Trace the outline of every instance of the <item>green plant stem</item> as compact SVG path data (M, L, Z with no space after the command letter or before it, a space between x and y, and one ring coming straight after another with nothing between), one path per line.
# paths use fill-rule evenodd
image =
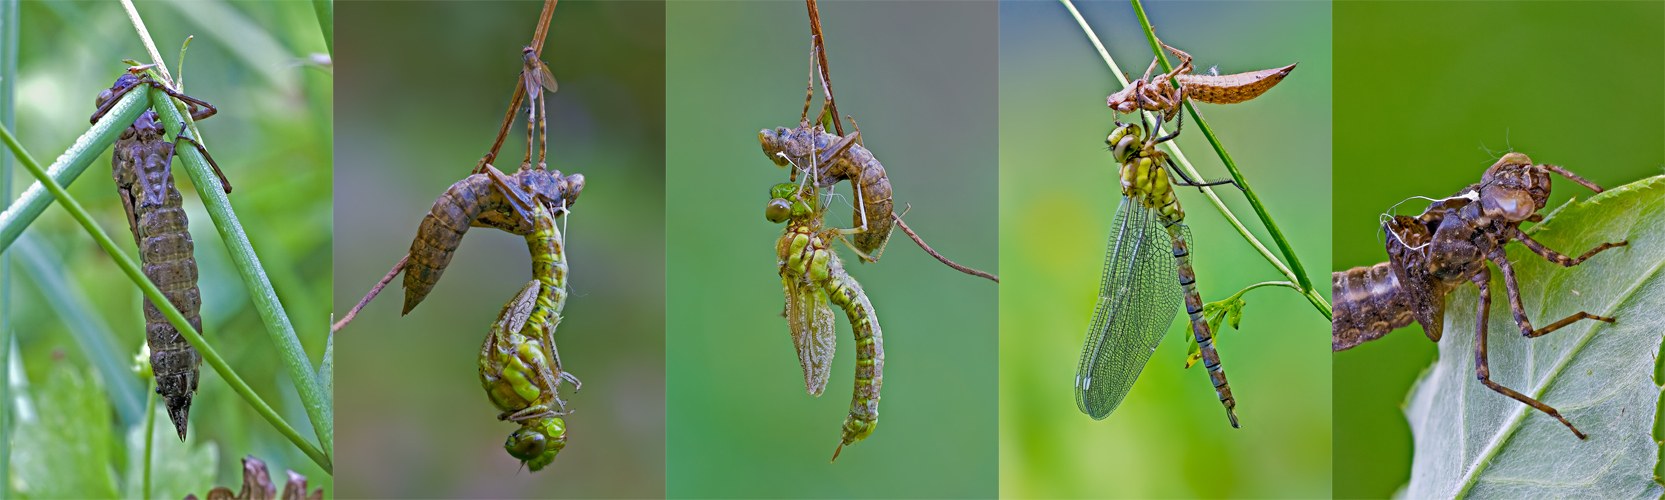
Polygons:
M1250 285L1242 289L1225 299L1217 302L1231 302L1239 299L1248 292L1257 288L1272 286L1278 286L1290 288L1297 291L1304 291L1297 285L1287 281L1267 281Z
M150 300L201 355L208 365L216 371L236 393L244 399L265 419L327 472L332 471L331 461L319 449L308 442L249 387L187 320L150 279L144 275L131 257L117 248L115 243L96 223L82 206L63 189L25 150L8 128L0 126L0 136L22 165L44 185L45 189L55 197L78 223L82 225L93 238L132 281L139 286L144 296Z
M157 397L149 397L144 424L144 431L145 436L143 462L143 490L142 497L146 500L151 499L152 479L151 474L153 457L154 421ZM157 388L153 374L149 385L152 393L156 392Z
M1212 187L1204 186L1199 188L1202 193L1230 224L1250 245L1291 282L1300 283L1305 280L1304 273L1300 275L1287 266L1250 232L1222 201ZM1125 88L1129 83L1123 73L1090 27L1070 0L1060 0L1105 62L1118 82ZM1203 178L1175 142L1171 141L1163 144L1184 171L1194 178ZM1298 292L1307 299L1327 318L1332 318L1331 306L1324 296L1308 286ZM1157 125L1153 134L1161 135L1166 133L1160 120L1144 111L1139 112L1148 114L1146 118ZM1264 217L1264 212L1257 210ZM1249 191L1245 185L1244 190Z
M320 443L329 456L333 456L333 409L327 392L323 389L286 313L237 216L217 176L199 150L193 147L179 147L176 154L190 177L244 282L280 357L285 363ZM196 137L179 126L191 124L190 117L179 111L172 98L160 89L150 89L153 106L170 135L176 137L183 132L189 138Z
M0 497L9 495L11 458L11 416L13 412L13 399L7 390L10 365L10 348L13 336L11 325L11 259L4 246L0 246ZM20 0L0 0L0 75L17 75L20 35ZM16 77L0 78L0 126L11 127L15 125L15 99ZM11 159L0 154L0 209L11 208L12 174Z
M1188 99L1181 99L1182 104L1194 119L1195 126L1200 129L1219 157L1233 180L1242 190L1245 197L1292 269L1297 282L1303 290L1311 290L1313 286L1302 264L1288 241L1237 167L1231 156L1226 150L1210 126L1196 110L1194 104ZM1130 0L1143 31L1164 72L1171 71L1172 67L1155 35L1154 30L1143 8L1140 0Z
M312 4L320 27L320 31L326 44L326 50L333 56L333 2L330 0L313 0Z
M140 92L129 92L97 123L75 141L49 168L49 175L56 184L69 185L88 168L92 161L99 157L119 136L149 105L149 98ZM31 186L0 215L0 252L9 248L21 234L45 209L54 200L41 183L37 182Z

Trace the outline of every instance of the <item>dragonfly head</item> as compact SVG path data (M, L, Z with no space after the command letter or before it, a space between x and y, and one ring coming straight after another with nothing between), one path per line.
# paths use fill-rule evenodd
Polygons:
M513 177L525 191L530 193L553 214L560 215L561 211L572 206L580 194L585 184L584 175L577 173L563 176L558 170L543 170L529 169L516 173Z
M1525 221L1547 204L1549 181L1542 168L1536 167L1524 153L1512 152L1503 156L1484 175L1479 194L1480 207L1484 215L1513 222Z
M790 163L788 156L794 153L788 150L791 146L793 130L782 127L778 127L774 129L762 129L759 133L759 139L763 152L772 162L781 167L787 167Z
M1106 142L1113 152L1113 158L1119 163L1125 162L1130 157L1138 152L1141 133L1141 126L1133 124L1119 124L1107 137Z
M504 445L506 451L535 472L549 465L566 444L564 419L556 417L528 421L510 435Z
M809 205L803 198L800 186L796 183L787 182L774 185L770 190L771 198L765 209L765 216L772 223L782 223L793 218L807 217L811 212Z

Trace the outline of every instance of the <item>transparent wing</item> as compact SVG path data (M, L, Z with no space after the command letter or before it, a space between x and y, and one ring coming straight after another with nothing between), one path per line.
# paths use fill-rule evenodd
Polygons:
M830 374L830 367L835 351L835 318L824 293L819 288L795 279L783 277L786 300L786 313L793 341L803 370L807 393L816 396L822 395Z
M1103 419L1119 405L1151 356L1178 311L1181 295L1170 239L1157 220L1154 212L1124 196L1112 224L1097 305L1086 338L1075 382L1076 399L1080 410L1095 419Z

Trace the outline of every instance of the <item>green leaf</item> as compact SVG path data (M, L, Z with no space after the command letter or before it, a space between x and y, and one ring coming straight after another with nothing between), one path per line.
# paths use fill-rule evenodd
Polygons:
M218 451L213 443L202 443L198 441L198 434L191 434L186 442L181 442L169 424L165 409L157 408L155 422L161 425L151 425L153 453L150 472L152 481L149 496L142 495L143 454L145 447L145 427L141 425L130 428L126 436L128 455L124 484L126 489L123 498L183 498L192 492L204 490L214 484Z
M34 393L38 411L31 419L20 419L13 435L15 441L13 485L20 496L38 498L111 498L117 495L115 472L112 468L115 446L111 408L102 389L79 372L80 368L56 360L44 381Z
M1653 477L1659 451L1652 433L1660 389L1652 377L1663 334L1659 311L1665 310L1665 176L1658 176L1606 191L1587 201L1565 205L1550 219L1527 232L1550 249L1575 256L1605 241L1628 240L1629 246L1606 251L1571 269L1551 264L1517 243L1509 245L1509 258L1515 268L1527 317L1540 328L1581 310L1618 319L1614 324L1585 320L1535 339L1524 338L1512 318L1499 272L1493 272L1488 341L1490 379L1553 406L1590 437L1582 442L1553 418L1486 388L1476 378L1474 339L1477 287L1462 286L1450 296L1438 362L1424 374L1410 394L1406 409L1416 449L1410 482L1402 493L1410 498L1471 496L1513 498L1584 497L1614 498L1659 497L1665 490Z

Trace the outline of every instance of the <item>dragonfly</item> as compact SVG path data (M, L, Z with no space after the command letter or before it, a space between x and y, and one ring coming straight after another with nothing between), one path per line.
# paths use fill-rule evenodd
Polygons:
M817 189L813 181L780 183L772 187L764 215L769 221L787 225L775 248L786 301L785 314L804 373L806 388L811 395L819 396L824 389L835 347L835 325L829 303L843 310L854 334L857 358L855 380L849 412L842 425L840 441L832 457L835 462L843 447L867 438L876 429L884 363L883 338L876 312L859 283L846 271L831 244L839 235L837 229L822 228L824 208L819 205ZM813 176L813 169L805 175Z
M198 269L181 195L172 179L171 168L175 147L154 110L146 110L117 138L112 155L112 172L114 181L141 259L142 271L197 331L202 332L200 291L197 285ZM200 379L201 356L169 321L149 298L143 301L146 337L159 394L180 439L186 439L190 407ZM89 121L95 123L106 114L121 97L137 88L157 88L186 103L193 120L206 119L216 113L216 108L206 102L182 94L155 80L145 72L150 65L132 66L96 98L97 109ZM204 147L189 137L182 135L176 138L193 144L218 174L227 194L232 188Z
M531 221L522 214L531 203L528 196L551 200L564 208L570 208L582 190L585 182L583 174L562 175L560 171L541 168L523 168L510 177L487 163L477 172L453 184L439 197L421 222L408 254L410 258L404 271L405 296L402 314L407 314L419 305L437 284L466 233L470 227L493 227L515 235L528 235L534 227Z
M814 123L809 120L816 70L819 66L812 46L810 77L800 121L796 128L779 127L759 131L759 141L765 155L778 166L811 165L817 188L830 188L842 180L852 183L856 201L852 214L852 244L862 262L877 262L894 228L892 218L894 207L892 188L884 167L862 143L859 126L848 135L842 136L828 132L824 124L825 118L832 112L830 91ZM796 166L789 169L789 179L796 180L798 172Z
M534 280L528 282L505 306L482 345L479 361L480 380L494 406L500 410L499 419L520 424L519 428L511 433L504 445L507 452L535 472L549 465L566 444L566 403L558 394L561 382L573 383L575 392L583 387L578 378L563 368L553 336L566 300L566 266L562 233L555 226L553 218L567 209L560 197L553 200L533 195L530 203L520 204L528 197L509 195L516 201L510 213L534 228L524 236L532 259Z
M1097 304L1086 336L1074 384L1078 409L1094 419L1103 419L1119 406L1159 343L1183 297L1202 360L1232 427L1238 427L1234 400L1204 315L1189 251L1191 237L1173 186L1207 186L1235 183L1231 181L1193 182L1156 145L1174 138L1178 132L1159 137L1137 124L1119 124L1105 139L1118 165L1123 197L1112 222Z
M1517 279L1504 247L1515 240L1544 259L1564 267L1573 267L1604 251L1628 245L1628 241L1605 242L1573 258L1542 245L1520 230L1520 223L1542 221L1539 211L1546 205L1551 187L1551 174L1559 175L1599 193L1603 188L1560 166L1534 163L1526 154L1508 153L1485 171L1481 181L1431 205L1418 217L1399 215L1385 219L1383 228L1389 261L1331 274L1336 305L1332 331L1332 351L1343 351L1383 336L1397 328L1418 322L1432 342L1441 340L1447 294L1468 282L1479 288L1476 329L1476 375L1482 385L1502 395L1514 399L1558 420L1580 439L1588 437L1555 408L1491 380L1487 352L1487 334L1491 296L1489 262L1500 270L1513 318L1525 338L1536 338L1585 319L1610 323L1616 319L1580 311L1540 328L1534 328L1525 312Z

